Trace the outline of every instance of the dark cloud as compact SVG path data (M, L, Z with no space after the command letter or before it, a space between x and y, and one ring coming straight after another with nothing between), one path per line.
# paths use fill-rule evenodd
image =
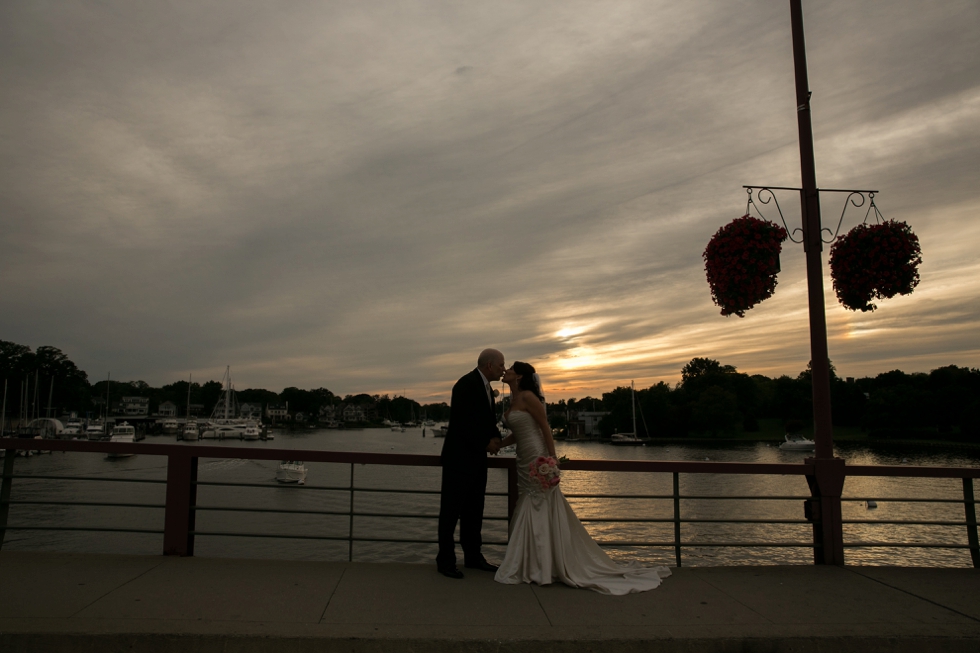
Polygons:
M629 381L673 380L692 356L712 356L751 372L797 374L809 359L802 250L788 245L776 295L742 319L718 316L704 281L700 252L716 228L745 211L743 184L797 185L799 164L788 8L759 0L732 4L705 2L418 3L380 8L360 3L64 3L54 7L6 3L0 10L0 227L4 236L2 338L61 347L91 374L166 383L187 374L218 377L229 362L241 386L326 386L338 392L408 390L420 397L441 397L483 346L498 346L512 359L538 360L551 389L579 395ZM842 374L861 375L895 367L918 371L942 364L977 365L978 283L975 172L980 166L980 69L975 2L808 3L806 18L819 184L825 187L876 187L884 215L910 221L923 243L922 284L913 296L884 302L876 313L854 315L837 306L826 278L831 355ZM779 198L791 226L798 225L799 209L792 194ZM825 222L837 221L843 196L824 198Z

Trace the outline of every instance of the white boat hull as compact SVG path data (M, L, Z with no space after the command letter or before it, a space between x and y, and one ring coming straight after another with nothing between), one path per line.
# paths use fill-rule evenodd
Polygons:
M779 449L789 451L815 451L815 443L811 442L807 443L785 442L779 445Z
M787 451L815 451L815 441L800 437L792 437L788 435L784 437L786 441L779 445L779 449Z
M276 479L279 483L290 483L305 484L306 475L308 470L303 465L281 464L277 470Z

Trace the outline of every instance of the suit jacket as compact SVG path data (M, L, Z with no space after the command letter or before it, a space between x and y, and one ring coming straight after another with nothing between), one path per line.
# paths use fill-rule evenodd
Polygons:
M450 420L442 452L443 464L469 464L487 466L486 448L492 438L502 437L496 425L497 421L493 397L488 401L484 379L477 368L457 381L453 388L450 409Z

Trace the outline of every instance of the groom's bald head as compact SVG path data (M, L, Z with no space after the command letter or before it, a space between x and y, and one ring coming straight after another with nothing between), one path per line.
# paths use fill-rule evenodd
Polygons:
M505 362L504 355L496 349L489 348L482 351L478 358L478 367L483 374L488 380L495 381L500 379L503 374L505 367Z

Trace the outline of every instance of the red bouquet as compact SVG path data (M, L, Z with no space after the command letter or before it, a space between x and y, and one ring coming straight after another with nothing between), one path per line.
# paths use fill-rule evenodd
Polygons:
M885 221L879 224L860 224L832 244L830 252L830 266L834 289L839 301L849 310L872 311L878 307L870 300L890 298L898 294L909 295L919 283L918 265L922 262L920 245L917 237L905 222Z
M726 316L734 314L744 318L744 312L772 295L777 282L776 276L779 271L779 259L782 243L787 237L787 231L779 225L745 215L722 227L710 240L703 254L707 279L715 304L721 307L721 314Z

